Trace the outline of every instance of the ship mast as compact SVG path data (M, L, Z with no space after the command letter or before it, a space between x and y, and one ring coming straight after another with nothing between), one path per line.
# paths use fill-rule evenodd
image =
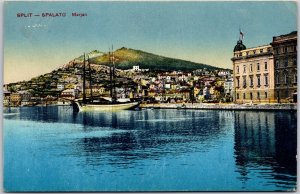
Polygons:
M113 49L113 44L112 47L112 58L113 72L113 77L112 75L113 79L113 93L112 102L115 102L116 100L116 95L115 80L115 61Z
M112 67L111 62L112 64L112 59L110 49L109 50L109 61L110 65L109 66L110 80L110 96L112 100L113 98L113 94L112 79Z
M85 73L85 54L84 52L83 66L83 103L86 103L86 99L85 86L85 80L86 82L85 78L86 80Z
M92 102L93 101L93 97L92 84L91 68L91 65L89 59L89 55L87 61L88 62L89 70L89 78L90 92L90 101Z

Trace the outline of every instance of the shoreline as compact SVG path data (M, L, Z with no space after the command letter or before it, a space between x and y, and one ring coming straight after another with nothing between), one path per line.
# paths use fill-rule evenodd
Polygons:
M297 111L297 103L293 103L281 104L278 103L274 104L232 104L234 103L227 104L219 103L221 104L213 103L184 103L180 103L176 104L172 103L161 103L157 104L140 104L140 107L143 108L164 109L188 109L209 110L273 110L282 110L293 111Z

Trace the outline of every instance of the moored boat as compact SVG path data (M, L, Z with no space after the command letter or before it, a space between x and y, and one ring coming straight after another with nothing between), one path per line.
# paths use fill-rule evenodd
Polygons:
M110 57L112 64L110 68L110 82L111 88L110 93L111 97L110 98L106 97L98 97L98 99L95 99L92 94L92 90L90 91L91 97L90 95L90 99L87 99L85 91L85 55L84 53L83 68L83 99L79 100L80 99L76 99L72 104L74 112L75 111L113 111L124 110L133 109L138 107L140 103L135 101L136 102L131 102L130 99L117 99L116 97L115 82L115 65L114 56L112 52L112 57ZM90 81L90 86L92 85L91 78L91 71L89 62L89 58L88 60Z
M139 106L139 102L127 102L123 103L105 104L85 104L78 102L80 101L75 101L73 105L74 110L81 111L113 111L126 110L133 109Z

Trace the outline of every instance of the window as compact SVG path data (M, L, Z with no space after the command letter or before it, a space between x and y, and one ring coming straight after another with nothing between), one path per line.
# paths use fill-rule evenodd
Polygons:
M246 53L247 57L249 55L249 51L247 51Z
M240 87L240 81L238 76L237 81L237 87Z
M250 64L249 68L250 66L250 72L252 72L253 71L252 66L252 64Z
M260 94L261 93L257 92L257 99L260 99Z
M266 91L265 93L265 97L267 100L268 96L268 93Z
M260 53L263 53L263 49L260 49Z
M284 63L286 68L288 65L288 59L286 59Z
M267 52L270 52L272 50L269 48L268 47Z
M279 62L280 61L276 60L275 65L276 68L279 68Z
M286 98L289 97L288 89L287 91L286 89L285 94Z
M279 84L280 82L279 77L280 79L279 74L278 72L275 76L276 84Z
M297 58L293 58L293 65L296 66L297 66Z
M285 54L286 53L288 52L288 48L286 46L284 49Z
M246 99L246 95L247 94L243 93L243 99Z
M261 64L257 63L257 71L260 71L260 65Z
M243 76L243 87L246 88L246 76Z
M253 50L253 54L257 53L255 52L257 51Z
M268 75L263 76L265 77L265 86L269 85L268 84Z
M239 66L236 66L236 73L239 74Z
M267 62L264 63L265 69L266 71L268 68Z
M288 76L286 71L284 74L284 84L288 84Z
M253 97L251 91L250 94L250 98L252 101Z
M250 86L253 87L253 76L250 76Z
M246 73L246 65L243 65L243 73Z
M297 83L297 72L295 72L294 75L294 83Z
M259 88L261 84L260 81L260 75L257 75L257 85Z
M239 93L237 93L237 99L239 99Z

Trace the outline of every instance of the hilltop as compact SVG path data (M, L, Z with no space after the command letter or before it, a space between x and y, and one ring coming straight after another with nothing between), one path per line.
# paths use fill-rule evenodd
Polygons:
M215 70L219 70L223 69L214 66L211 66L206 64L198 63L193 62L184 60L171 58L158 55L138 50L123 47L116 50L114 53L116 60L116 64L118 69L130 69L134 66L138 65L140 68L145 69L155 70L168 71L176 70L187 71L191 71L199 69ZM94 57L90 57L92 63L102 65L109 65L109 58L108 54L98 51L99 55Z

